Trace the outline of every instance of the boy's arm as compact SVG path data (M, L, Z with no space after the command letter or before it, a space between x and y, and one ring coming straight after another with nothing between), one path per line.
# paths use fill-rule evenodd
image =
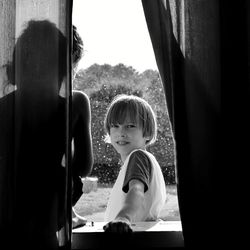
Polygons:
M76 114L75 116L75 120L73 120L73 131L72 131L74 142L73 167L73 169L77 172L77 176L85 177L91 173L93 165L93 148L92 144L91 125L91 111L90 102L88 96L84 93L80 91L73 91L73 110Z
M132 179L129 183L129 190L126 196L123 207L117 215L115 219L104 226L104 230L107 232L132 232L131 225L130 226L131 220L132 222L136 216L137 219L139 215L144 213L140 212L144 209L144 184L140 181L136 179Z

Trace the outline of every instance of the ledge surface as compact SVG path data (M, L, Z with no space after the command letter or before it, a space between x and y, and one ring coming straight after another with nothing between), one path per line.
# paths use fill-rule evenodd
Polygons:
M73 230L72 235L72 249L126 249L134 248L139 249L149 249L156 248L158 249L183 247L184 245L182 230L181 221L161 221L157 222L139 222L132 225L133 233L129 234L108 233L104 233L103 227L107 222L89 222L84 226Z

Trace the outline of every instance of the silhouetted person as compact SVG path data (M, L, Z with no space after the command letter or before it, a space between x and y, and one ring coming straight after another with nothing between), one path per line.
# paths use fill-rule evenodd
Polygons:
M63 201L65 184L62 180L62 160L66 147L66 99L58 94L67 72L67 39L55 25L47 20L39 21L31 20L17 40L14 50L11 64L8 73L11 83L16 85L16 90L0 99L0 202L1 206L0 213L0 233L9 246L14 246L37 249L58 248L56 232L63 222L61 205ZM86 176L92 168L92 146L89 126L90 120L90 111L88 98L82 92L75 92L72 99L72 137L68 141L74 140L74 151L72 163L72 172L80 176Z

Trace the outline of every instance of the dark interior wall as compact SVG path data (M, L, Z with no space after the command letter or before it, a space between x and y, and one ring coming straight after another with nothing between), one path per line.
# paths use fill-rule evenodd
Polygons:
M228 209L236 214L240 214L240 218L245 221L249 213L249 206L245 201L249 194L249 182L248 171L249 159L250 121L249 117L250 111L250 63L249 59L250 43L249 39L250 25L250 2L247 0L242 0L237 2L231 1L226 2L221 0L220 5L221 29L221 54L222 90L222 105L223 111L222 136L223 140L222 145L223 150L221 153L222 164L221 171L223 179L226 184L220 184L220 188L219 199L223 201L221 210L221 214L227 214ZM232 233L238 236L236 244L238 249L249 242L247 230L242 230ZM242 226L242 221L237 219L232 223L238 226ZM231 204L230 200L234 195L238 200ZM224 223L224 230L231 222L230 220ZM235 185L236 189L232 188ZM217 177L218 183L220 182Z

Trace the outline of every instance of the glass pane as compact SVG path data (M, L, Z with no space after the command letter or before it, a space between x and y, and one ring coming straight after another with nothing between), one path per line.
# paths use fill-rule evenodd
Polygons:
M0 45L1 62L0 69L0 182L0 226L1 234L9 246L21 246L45 249L67 244L69 240L69 227L66 217L66 167L62 160L67 150L68 140L67 135L67 107L68 101L65 96L60 96L59 92L62 86L68 86L69 73L67 52L69 47L66 32L66 16L67 0L17 0L15 1L1 1L1 34L6 34L1 38Z

